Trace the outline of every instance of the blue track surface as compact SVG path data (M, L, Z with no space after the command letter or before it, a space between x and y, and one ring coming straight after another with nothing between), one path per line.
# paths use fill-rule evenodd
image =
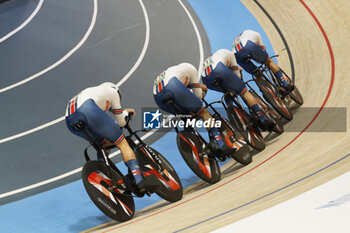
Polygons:
M101 224L111 220L98 210L91 201L85 191L81 180L60 187L22 200L4 205L0 207L0 232L12 232L16 233L29 232L78 232ZM208 35L211 44L212 52L222 48L231 49L232 43L236 35L247 29L251 29L259 32L262 36L268 51L273 54L272 46L262 28L246 8L239 1L225 0L221 0L216 2L209 0L189 0L189 2L199 17ZM187 166L183 160L177 149L175 132L170 132L151 146L166 156L166 157L178 172L184 187L185 188L198 181L199 179ZM161 199L155 195L151 195L153 196L135 200L136 204L136 209L139 210L157 202ZM212 101L221 97L220 94L209 92L207 96L207 101ZM126 171L124 164L117 164L122 171Z
M4 3L1 5L0 12L0 38L6 35L15 29L23 23L32 13L36 7L39 1L40 0L16 0L12 1L4 0L0 0L0 3Z

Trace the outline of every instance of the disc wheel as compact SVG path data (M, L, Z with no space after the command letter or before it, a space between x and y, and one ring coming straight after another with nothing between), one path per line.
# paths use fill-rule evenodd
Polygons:
M128 192L124 192L122 184L124 180L113 170L109 168L111 176L107 174L109 174L107 166L103 163L99 161L89 161L83 166L82 173L82 178L84 186L90 198L99 209L105 214L111 218L118 221L123 222L130 220L134 216L135 210L135 206L133 198ZM112 184L111 174L117 178L116 180L120 180L119 184L121 185L120 188L116 188L112 191L109 190L109 188Z
M294 102L298 104L298 105L302 105L304 102L303 98L300 92L296 86L294 85L294 90L288 94ZM286 73L282 70L281 70L286 78L287 78L289 83L293 83L294 84L292 81Z
M181 199L183 195L183 190L180 178L171 164L167 161L165 157L160 154L159 152L152 148L148 147L149 150L152 150L156 158L156 161L151 161L154 163L156 162L161 169L160 173L157 169L150 170L157 179L158 187L155 191L155 193L164 199L171 202L175 202ZM144 153L147 153L145 149L143 148Z
M236 106L230 105L227 109L228 116L231 124L244 138L247 143L253 148L259 151L261 151L265 149L265 143L263 138L259 130L255 129L253 125L249 121L249 117L247 113Z
M274 86L272 85L267 81L263 79L257 79L256 82L259 88L267 102L269 102L271 105L281 116L289 121L292 120L293 116L291 112L284 101L284 100L277 96L277 92Z
M221 177L221 173L220 168L215 158L210 158L208 154L205 150L205 143L196 135L190 131L180 131L177 136L177 145L181 155L187 164L194 173L202 179L207 182L212 184L220 181Z
M290 93L289 94L289 95L293 101L299 105L302 105L304 102L303 98L300 92L296 86L295 86L294 90Z
M252 156L248 153L250 152L249 147L247 143L244 138L238 133L233 132L228 126L229 122L225 119L222 120L225 121L221 124L221 128L219 129L222 138L228 147L232 148L237 150L233 153L231 155L232 158L243 165L247 165L251 163L252 161Z
M257 98L258 103L263 110L266 114L275 124L275 125L272 130L273 131L278 134L280 135L281 134L284 132L283 123L281 119L279 114L269 105L267 105L261 100L259 96L257 96L253 91L252 95Z

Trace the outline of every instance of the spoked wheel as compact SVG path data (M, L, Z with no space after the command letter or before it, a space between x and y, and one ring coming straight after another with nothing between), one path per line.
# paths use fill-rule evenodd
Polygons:
M153 179L157 186L155 193L164 199L171 202L175 202L181 199L183 194L183 190L181 182L175 170L171 165L159 152L152 148L148 147L148 150L151 150L155 156L155 161L153 158L143 146L139 146L135 151L136 154L142 153L147 156L142 156L149 161L145 162L147 163L143 163L144 168L142 168L144 177L147 177L152 175L157 179Z
M190 131L180 131L177 136L177 145L181 155L187 164L194 173L202 179L209 183L215 183L221 180L221 173L220 168L215 158L208 158L208 154L205 150L205 143L196 135Z
M249 118L247 113L236 106L230 105L227 109L228 116L231 124L244 138L247 143L253 148L259 151L261 151L265 149L265 143L263 138L259 130L255 129L251 123L249 122Z
M271 105L281 116L289 121L292 120L293 116L291 112L288 108L286 104L282 99L277 96L277 91L273 85L272 85L267 81L263 79L257 79L256 82L259 88L267 102L269 102Z
M252 157L249 153L249 147L243 137L237 133L234 133L226 124L230 124L226 121L226 119L223 120L227 123L225 124L224 121L221 125L220 132L223 139L228 146L237 150L231 156L233 159L240 163L244 165L246 165L252 162Z
M120 188L115 188L112 192L108 189L112 184L111 177L109 177L108 169L106 165L99 161L88 161L84 166L82 170L82 178L84 186L89 196L96 206L105 214L111 218L118 221L122 222L130 220L134 215L135 211L135 207L133 198L130 193L126 193L122 194L125 190L123 188L123 181L122 177L117 174L114 170L110 169L111 175L115 176L119 180Z

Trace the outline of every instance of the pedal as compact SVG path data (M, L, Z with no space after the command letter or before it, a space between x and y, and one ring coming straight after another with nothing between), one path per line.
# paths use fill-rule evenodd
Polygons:
M205 146L206 155L207 153L208 155L208 156L213 158L217 156L214 155L217 154L220 150L218 146L215 142L211 141Z

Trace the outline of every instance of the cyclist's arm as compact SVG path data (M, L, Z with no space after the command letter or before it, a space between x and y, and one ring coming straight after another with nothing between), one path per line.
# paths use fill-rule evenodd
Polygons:
M255 41L253 42L261 47L260 48L264 50L265 52L266 50L266 48L262 41L262 39L260 33L256 32L253 33L255 33L254 38Z
M260 46L260 48L264 50L265 52L266 50L266 48L263 43L261 35L257 32L255 32L256 34L256 42L255 43Z
M188 87L192 89L194 94L199 98L202 99L203 97L202 90L205 91L206 86L203 84L199 83L199 79L197 70L193 67L193 69L190 69L189 76L190 80L190 84L189 82Z
M255 43L260 46L264 46L263 43L262 38L260 34L260 33L254 31L250 32L254 35L252 35L254 38L254 43Z
M237 65L236 59L234 53L232 53L232 55L230 57L230 64L229 68L239 77L242 78L242 68Z
M126 124L125 116L129 115L128 114L128 112L121 107L120 99L118 91L114 89L112 89L111 94L111 99L112 101L110 110L113 114L117 122L120 127L124 127Z
M237 65L235 66L231 66L230 68L238 77L242 79L242 68Z

